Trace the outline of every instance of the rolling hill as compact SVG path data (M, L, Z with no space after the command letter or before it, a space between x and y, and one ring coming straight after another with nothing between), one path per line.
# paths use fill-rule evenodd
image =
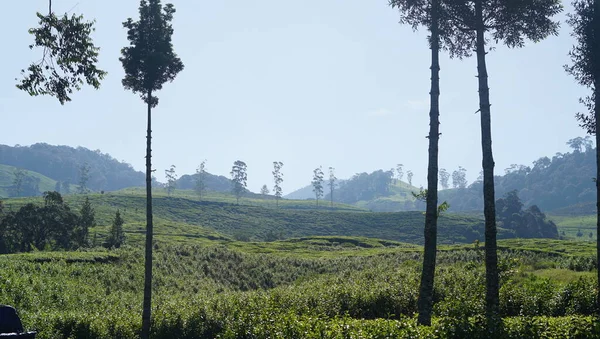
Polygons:
M56 181L36 172L24 170L24 183L32 186L23 187L27 189L27 195L40 195L42 192L55 189ZM9 197L13 194L12 190L14 178L14 174L17 169L16 167L0 164L0 198L5 198Z
M336 205L337 209L331 210L327 209L315 210L311 201L288 201L292 206L278 209L261 206L262 202L269 207L270 201L253 200L249 199L243 201L254 205L234 205L232 196L217 195L217 201L197 201L184 196L169 197L158 191L154 198L155 226L156 234L168 237L193 239L197 237L210 235L216 239L229 239L265 241L311 236L356 236L419 244L423 242L422 226L425 218L421 212L376 213L347 208L342 205ZM102 238L107 232L115 212L119 209L126 223L125 232L141 242L145 227L145 198L141 190L127 191L88 195L97 212L98 226L91 232L97 232ZM439 242L443 244L467 243L483 239L483 223L481 218L454 214L445 214L439 218ZM41 203L41 198L17 198L4 201L7 208L14 209L36 199ZM82 195L72 195L65 198L76 209L83 200ZM500 229L499 238L508 238L512 237L510 232Z

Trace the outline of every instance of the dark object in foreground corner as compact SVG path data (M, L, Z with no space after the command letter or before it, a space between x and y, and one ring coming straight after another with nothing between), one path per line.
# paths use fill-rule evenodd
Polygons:
M5 339L11 338L30 339L34 339L37 333L35 332L24 332L22 324L20 319L17 314L16 310L12 306L0 305L0 338Z

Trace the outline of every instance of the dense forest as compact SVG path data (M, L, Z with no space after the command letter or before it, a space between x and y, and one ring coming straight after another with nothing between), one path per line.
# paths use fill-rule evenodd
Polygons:
M504 170L504 175L495 175L495 198L497 199L515 190L525 206L537 205L540 209L548 211L578 204L583 204L595 201L594 179L596 170L595 151L588 139L576 138L568 142L574 151L565 153L557 153L550 158L545 156L533 161L532 166L514 164ZM356 204L374 211L396 211L423 210L425 205L414 199L410 192L418 193L418 189L397 179L391 171L378 170L371 173L358 173L349 179L341 181L334 194L335 201L350 204ZM463 180L453 180L453 187L439 191L439 200L449 202L451 212L474 211L481 211L483 207L482 180L479 178L470 184ZM287 198L304 199L315 197L310 185L286 195ZM464 174L464 169L461 168L453 173ZM325 200L329 200L329 195L325 194Z
M145 175L141 172L134 170L130 164L120 162L109 155L98 150L93 151L83 147L56 146L43 143L38 143L30 146L14 146L0 145L0 163L36 172L63 183L74 184L78 183L82 166L89 166L87 187L94 191L111 191L133 186L142 186L145 182Z
M514 165L506 169L504 176L495 176L495 189L497 198L513 190L517 191L525 206L536 205L544 210L552 210L572 205L595 201L595 185L594 180L596 169L595 149L589 147L582 149L576 149L570 153L557 153L551 158L543 157L533 162L533 166ZM440 200L448 202L451 206L452 211L462 211L479 210L483 209L482 184L481 180L477 180L467 187L440 191Z

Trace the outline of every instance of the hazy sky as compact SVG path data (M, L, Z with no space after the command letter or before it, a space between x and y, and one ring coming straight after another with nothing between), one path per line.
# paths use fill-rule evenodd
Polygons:
M387 5L387 0L219 1L172 0L177 10L174 21L174 48L186 66L183 72L159 93L160 103L153 116L153 162L158 179L164 182L164 170L175 163L179 175L192 173L204 158L209 172L228 176L233 162L239 159L248 163L248 188L257 192L264 183L272 186L272 161L283 161L284 195L311 182L313 168L335 166L338 178L347 178L356 173L390 168L401 162L415 174L412 183L426 185L429 75L430 54L424 29L417 32L398 24L399 14ZM73 95L73 101L62 106L52 97L30 97L14 87L21 69L41 57L41 51L27 49L32 40L26 30L37 25L35 11L47 12L47 0L7 1L0 25L5 45L0 68L4 79L0 84L1 143L28 145L39 142L99 149L144 171L146 108L138 96L121 88L122 69L119 50L128 43L121 23L129 17L137 18L138 0L53 0L53 9L58 13L69 11L97 20L94 42L101 47L100 67L109 73L98 91L88 88ZM574 41L561 14L561 35L516 51L501 47L488 54L492 110L493 147L497 174L514 163L530 165L537 158L567 151L566 140L584 135L573 116L583 109L577 99L587 92L562 70ZM467 168L469 182L477 177L481 167L480 131L475 58L451 61L444 52L441 59L441 118L440 165L451 172L459 166Z

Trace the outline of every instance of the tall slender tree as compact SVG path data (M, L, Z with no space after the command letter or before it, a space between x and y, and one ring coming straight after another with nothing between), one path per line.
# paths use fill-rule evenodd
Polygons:
M78 238L78 242L82 244L88 244L88 238L89 228L96 226L95 211L90 202L89 197L86 196L84 201L80 209L80 231L76 235Z
M20 168L16 168L13 172L14 180L13 178L12 192L13 196L18 197L20 197L23 192L23 186L26 174L24 170Z
M329 179L328 184L330 191L330 204L331 208L333 208L334 194L335 187L337 179L335 175L335 168L331 167L329 167Z
M489 319L494 320L493 325L497 319L499 308L499 282L497 264L497 258L494 181L494 164L492 148L491 127L491 111L486 60L486 46L489 42L488 34L493 41L502 43L511 48L523 47L525 39L537 42L551 35L557 35L559 24L551 18L562 10L560 0L443 0L447 4L445 13L449 22L462 32L462 43L471 49L475 49L477 60L477 71L479 94L479 112L481 116L483 184L485 227L486 296L486 314Z
M398 180L398 181L402 181L404 175L403 166L405 165L401 164L397 164L396 168L396 172Z
M91 35L94 30L94 21L88 22L84 21L83 16L72 15L70 18L66 12L60 19L52 10L52 0L48 0L48 16L37 12L40 27L30 29L29 33L34 36L34 43L29 48L39 47L43 48L43 55L39 62L33 63L25 70L20 71L23 77L16 87L32 96L43 95L55 96L61 104L72 100L70 96L74 90L79 90L85 82L98 90L101 81L107 73L97 67L99 48L94 45Z
M171 195L175 190L176 189L177 177L176 170L175 172L176 167L175 165L171 165L169 169L165 171L166 181L167 179L166 187L168 196L172 196Z
M232 178L232 191L236 197L237 204L239 204L239 200L240 198L246 190L247 184L247 166L245 162L237 160L232 167L230 174Z
M84 164L80 166L79 171L78 194L86 194L90 191L88 187L87 186L87 182L88 184L90 178L90 174L89 173L91 168L90 168L89 164L85 163Z
M439 177L440 183L443 189L448 189L449 187L449 181L450 175L445 168L440 168L439 171Z
M312 179L313 192L315 193L316 201L316 205L318 209L319 204L319 200L323 195L323 182L324 174L322 170L322 167L320 166L313 171L313 181Z
M274 186L273 190L276 200L276 205L278 208L278 203L282 196L282 190L281 185L283 181L283 174L281 171L283 164L282 162L273 162L274 169L272 172L274 179Z
M106 244L107 244L107 247L112 248L112 247L119 248L125 241L125 235L123 229L124 220L122 218L119 210L117 210L110 229Z
M202 200L202 196L207 187L206 182L206 161L208 160L203 160L199 166L196 170L195 179L195 190L198 195L200 200Z
M414 174L413 173L411 170L408 170L407 173L407 178L409 185L413 186L412 185L412 179Z
M600 135L597 122L600 115L600 0L575 0L573 4L574 12L568 15L568 23L573 29L572 35L577 43L570 52L571 65L565 66L566 71L574 77L578 83L591 90L591 95L579 100L587 107L588 113L578 113L576 117L589 134L595 135L596 149L596 178L600 178L600 152L598 146L600 142ZM597 202L597 234L600 234L600 184L598 179L595 180L597 192L596 198ZM600 290L600 261L598 261L597 274L598 281L597 290ZM600 237L597 237L597 257L600 258ZM600 293L597 293L597 305L600 305ZM600 307L597 312L600 316Z
M147 104L146 171L146 183L147 207L146 216L147 222L145 252L145 269L144 294L141 338L145 339L149 337L151 322L152 268L153 229L152 206L151 126L151 118L152 108L157 106L159 101L155 93L161 89L164 83L173 81L178 73L183 70L184 65L173 50L172 39L173 30L171 22L176 8L171 4L162 5L160 0L141 0L139 8L139 20L128 19L122 24L127 30L127 35L130 45L121 50L122 55L121 60L126 74L122 82L124 88L140 95L141 99Z
M429 146L428 151L429 155L428 162L428 187L426 201L426 217L424 229L424 255L418 302L418 322L423 325L431 325L431 316L433 305L433 289L437 247L437 188L439 121L439 100L440 92L439 83L440 19L440 0L390 0L391 7L396 7L400 10L401 18L400 23L409 24L415 29L422 24L430 30L429 40L431 52L431 64L430 117ZM403 174L401 163L396 167L400 181ZM413 172L409 170L407 174L409 184L412 185Z
M266 199L267 197L270 192L266 184L264 184L261 188L260 192L263 197L263 199Z

